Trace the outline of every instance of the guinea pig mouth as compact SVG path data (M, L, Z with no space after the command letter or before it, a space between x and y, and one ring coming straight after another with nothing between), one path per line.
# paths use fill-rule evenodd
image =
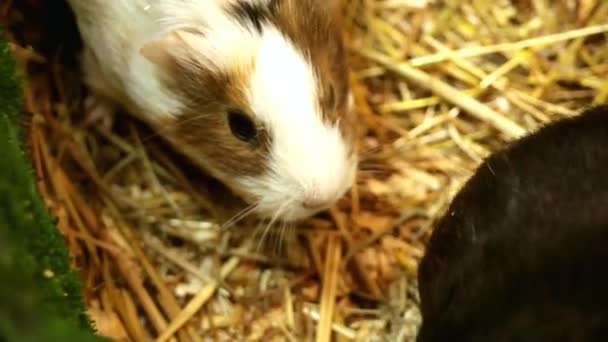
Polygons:
M268 206L260 205L255 211L257 216L261 219L276 223L289 223L301 221L311 217L323 211L328 209L328 207L307 208L301 205L299 202L294 201L288 205L288 202L274 206Z
M288 223L300 221L310 217L316 214L318 212L313 212L303 209L288 208L290 209L282 210L278 209L274 211L270 210L264 210L258 211L258 216L262 219L266 220L270 220L277 223L284 222Z
M273 223L281 222L288 223L305 220L331 208L345 195L352 186L356 168L356 163L352 171L347 175L333 177L329 180L321 179L324 183L321 187L315 182L303 185L299 183L297 179L294 180L276 176L268 177L270 181L264 178L248 178L236 184L236 191L249 206L253 215L262 220ZM337 177L337 182L330 182Z

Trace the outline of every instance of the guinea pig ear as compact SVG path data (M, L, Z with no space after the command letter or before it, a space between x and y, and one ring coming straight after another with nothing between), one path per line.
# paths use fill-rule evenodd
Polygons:
M140 52L146 59L164 69L170 68L180 61L178 59L186 56L194 50L196 45L199 44L203 34L198 31L181 29L170 32L159 39L153 40L144 44L140 50Z

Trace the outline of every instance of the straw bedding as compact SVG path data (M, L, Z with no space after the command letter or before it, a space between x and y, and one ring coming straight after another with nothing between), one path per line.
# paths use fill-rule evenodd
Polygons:
M74 26L48 31L49 25L67 22L61 2L26 1L27 5L4 1L0 10L15 55L28 75L24 92L31 123L28 137L34 166L40 180L38 188L55 216L84 279L87 304L100 334L117 340L196 341L302 341L306 340L413 341L420 321L415 273L434 220L441 214L454 194L483 158L509 141L550 121L573 115L583 106L606 101L608 94L608 3L600 0L518 1L345 0L345 37L349 50L350 79L360 122L361 166L356 187L333 209L299 225L267 230L248 215L223 227L239 210L238 202L218 183L201 176L142 125L123 115L112 128L84 123L86 90L80 82L72 56L78 45L65 44L66 34L74 36Z

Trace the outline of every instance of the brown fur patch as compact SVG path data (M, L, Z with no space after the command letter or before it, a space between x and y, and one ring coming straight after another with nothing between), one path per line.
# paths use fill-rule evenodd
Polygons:
M244 26L249 27L261 34L263 23L268 22L272 24L280 30L310 62L314 69L319 85L319 103L324 119L329 123L335 123L339 118L341 127L346 139L351 140L355 122L354 113L347 112L348 80L347 58L342 39L342 29L336 0L270 0L266 5L261 1L256 4L246 1L234 1L228 7L227 12L241 22Z
M163 128L179 144L183 144L200 150L200 159L205 160L205 164L213 165L217 171L225 174L258 175L264 172L269 148L271 143L270 138L262 124L252 114L244 95L245 83L254 66L253 61L248 65L242 65L242 68L221 73L206 69L197 61L175 60L171 67L170 74L173 75L170 80L171 88L186 101L186 111L177 115L178 119L166 120ZM258 131L258 138L254 144L241 141L233 136L228 125L227 112L231 110L240 110L254 122Z
M165 65L169 76L167 82L187 103L187 111L179 114L179 121L174 120L163 124L171 136L180 143L201 150L200 158L204 159L206 164L217 166L222 173L257 175L265 171L264 167L271 141L261 122L256 121L245 98L246 83L254 66L255 60L237 70L226 70L220 73L205 68L201 61L193 58L189 60L175 58L170 66ZM261 28L264 22L269 22L279 29L312 64L318 82L319 104L324 120L329 124L338 123L348 145L354 147L355 113L347 110L348 88L346 61L337 7L326 0L270 0L265 8L245 2L231 2L226 12L258 34L262 34ZM232 109L240 109L252 119L260 131L259 144L248 144L237 139L232 135L228 126L226 112ZM351 154L356 152L353 147Z
M348 110L347 105L349 91L347 59L343 42L339 8L334 0L272 0L270 4L271 21L285 34L311 63L314 69L319 85L319 102L325 122L332 124L338 122L344 137L349 142L349 146L354 146L356 117L354 112Z

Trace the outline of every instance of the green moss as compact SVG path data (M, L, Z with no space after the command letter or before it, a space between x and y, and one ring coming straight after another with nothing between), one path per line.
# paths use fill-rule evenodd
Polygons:
M22 133L20 124L22 111L21 80L0 29L0 300L0 341L102 341L91 333L92 329L84 313L84 306L81 296L81 284L79 275L71 269L69 255L64 241L35 187L34 175L27 157L23 151ZM45 271L51 271L55 276L45 278Z

